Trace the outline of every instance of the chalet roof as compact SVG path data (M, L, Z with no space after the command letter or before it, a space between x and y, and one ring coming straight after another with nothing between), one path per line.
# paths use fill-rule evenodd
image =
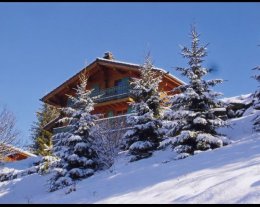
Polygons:
M125 65L132 66L138 68L140 68L140 64L135 64L127 62L122 61L112 60L101 58L96 58L99 60L103 61L116 63ZM153 69L161 71L171 77L176 80L182 84L186 84L186 83L175 76L171 74L167 71L161 68L155 67L153 67Z
M43 97L40 100L44 102L46 100L52 95L56 94L59 90L60 89L67 85L67 84L72 82L77 79L78 76L85 70L89 70L94 67L94 65L100 64L100 65L104 64L108 64L122 66L126 66L133 69L139 69L141 65L139 64L135 64L111 59L99 58L98 56L98 58L80 71L70 78L68 79L56 88L54 89ZM155 70L157 70L161 71L168 77L180 83L181 84L187 84L163 69L162 68L154 67Z
M27 155L27 156L36 157L36 155L24 150L22 150L22 149L9 144L3 144L3 143L0 145L5 145L3 146L9 149L10 149L10 153L9 151L8 153L9 150L6 151L8 152L5 156L8 156L15 153L19 153Z

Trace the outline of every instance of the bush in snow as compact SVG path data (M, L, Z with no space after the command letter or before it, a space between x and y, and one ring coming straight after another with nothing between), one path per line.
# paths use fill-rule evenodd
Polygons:
M253 105L254 109L259 110L260 110L260 90L256 90L258 91L255 91L254 96ZM260 116L258 115L254 120L253 129L256 131L260 131ZM260 81L260 75L255 75L254 77L259 83ZM255 70L260 70L260 66L258 66L253 69Z
M6 181L11 180L25 176L39 172L38 171L38 166L33 166L31 167L21 171L15 171L1 174L0 177L0 182L2 182Z
M19 178L21 178L21 177L36 173L40 171L40 167L39 163L43 161L41 161L42 158L37 157L31 165L26 168L22 170L14 170L7 172L1 173L0 176L0 182L2 182ZM28 159L30 159L29 157Z
M126 119L127 115L120 115L122 116L111 117L98 119L96 122L96 126L92 132L91 136L93 136L95 141L93 144L93 149L97 152L99 167L101 169L106 169L111 167L114 163L117 157L119 152L120 152L123 141L123 139L122 138L128 128L126 121Z
M72 185L76 180L87 177L93 175L94 171L96 170L98 165L95 161L97 156L96 152L92 148L93 141L93 137L90 136L90 132L95 125L94 121L98 117L95 115L91 115L90 113L93 109L94 102L90 97L91 91L87 90L86 91L87 79L83 74L80 78L81 82L77 87L75 97L69 96L72 105L62 109L63 112L66 116L59 121L63 123L67 123L66 131L64 132L58 133L53 136L53 140L55 140L54 149L54 155L58 157L60 160L57 165L53 170L54 174L50 181L50 191L54 191L64 187L65 186Z
M206 50L206 46L199 47L199 36L193 26L191 32L192 42L191 49L183 46L182 53L183 57L189 59L188 66L187 68L177 67L177 70L181 72L182 75L187 77L190 83L175 88L173 92L181 92L170 97L170 109L165 112L166 119L169 120L168 127L172 126L166 134L169 143L172 143L175 151L179 153L179 158L183 158L194 154L194 151L200 151L217 148L229 143L224 136L218 135L215 128L226 125L226 122L216 115L216 111L218 111L224 107L223 103L216 99L221 94L213 91L209 88L223 82L221 79L210 80L208 81L202 79L210 70L202 66L203 58L207 55Z
M99 163L99 169L105 169L109 168L113 165L118 154L120 150L120 148L122 141L122 134L120 129L113 129L105 128L101 125L97 125L94 130L92 130L91 134L94 138L95 142L93 144L93 149L96 151L97 155L96 161Z
M156 149L159 145L160 140L162 136L160 129L162 125L160 118L160 105L161 101L158 88L160 82L162 78L162 74L153 70L153 65L150 56L148 55L143 66L140 69L140 79L134 78L130 83L131 87L131 93L135 101L132 105L132 112L127 118L127 123L134 128L127 131L123 137L125 149L129 149L129 152L132 157L131 161L133 161L148 157L152 155L152 151Z

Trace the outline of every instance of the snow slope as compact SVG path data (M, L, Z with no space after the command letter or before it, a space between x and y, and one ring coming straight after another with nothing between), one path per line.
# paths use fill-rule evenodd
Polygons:
M109 170L98 172L94 175L76 184L76 191L69 194L65 194L66 188L52 193L47 192L47 181L50 175L42 176L35 174L30 175L10 181L0 182L0 203L260 203L260 133L252 133L252 120L256 113L252 108L247 110L244 117L233 119L231 124L232 128L222 129L220 130L232 138L233 143L225 147L210 151L200 153L194 156L181 160L174 160L175 154L169 149L162 151L158 151L150 158L131 163L127 162L127 157L122 153L113 167ZM0 170L2 172L8 169L18 169L25 168L31 165L32 160L29 159L24 161L8 164Z

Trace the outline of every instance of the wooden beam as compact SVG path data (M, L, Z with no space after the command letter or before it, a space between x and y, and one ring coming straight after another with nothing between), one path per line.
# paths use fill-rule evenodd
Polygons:
M105 83L105 88L108 88L109 86L109 76L110 78L109 73L109 68L105 66L102 66L100 70L101 70L103 74L103 78Z
M50 99L47 100L51 103L52 106L53 104L52 105L53 102L55 106L56 105L60 106L61 105L60 100L58 95L54 96Z
M117 67L111 66L112 67L108 66L105 66L109 68L110 68L114 71L120 74L124 75L128 73L128 71L127 70L123 70Z
M165 79L164 78L168 80L172 83L176 84L176 86L178 86L182 85L180 82L175 79L174 80L171 76L170 78L169 76L164 74L163 77L163 79ZM162 81L166 81L167 80L163 80Z
M115 104L111 104L110 107L114 112L115 110L116 112L117 108Z

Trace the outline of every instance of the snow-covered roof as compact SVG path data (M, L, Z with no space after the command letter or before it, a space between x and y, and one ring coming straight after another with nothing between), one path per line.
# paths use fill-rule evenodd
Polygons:
M37 157L36 155L29 152L21 149L17 147L15 147L9 144L5 144L5 146L11 149L13 151L5 155L8 156L14 153L14 152L18 152L28 155L28 156Z
M140 65L138 64L131 63L123 61L113 60L115 59L109 60L111 59L99 58L101 57L97 58L97 60L99 60L109 62L117 63L127 65L136 67L140 67ZM158 67L154 67L153 69L161 71L164 73L165 73L169 76L175 79L181 83L185 85L186 83L175 76L171 74L167 71L163 69Z

